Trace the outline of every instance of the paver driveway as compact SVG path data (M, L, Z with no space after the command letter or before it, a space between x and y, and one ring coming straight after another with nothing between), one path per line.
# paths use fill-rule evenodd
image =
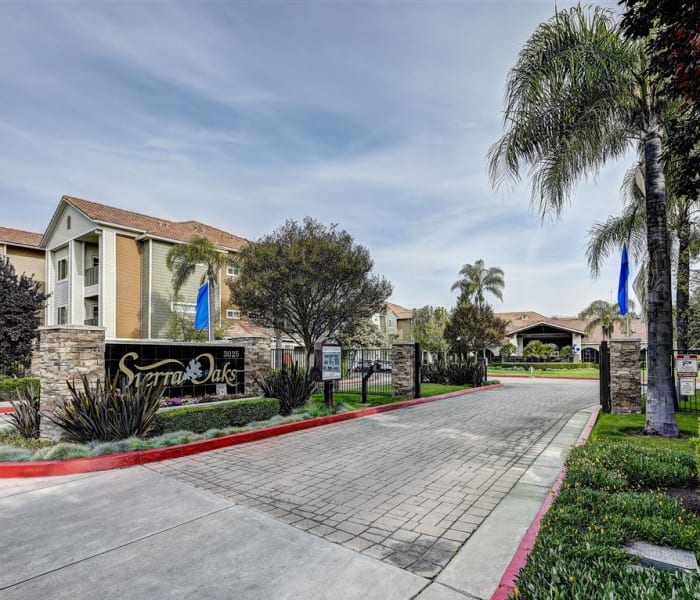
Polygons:
M526 380L506 383L504 388L450 399L244 445L150 465L152 469L267 514L303 530L428 578L437 574L577 410L597 403L597 382L566 382Z

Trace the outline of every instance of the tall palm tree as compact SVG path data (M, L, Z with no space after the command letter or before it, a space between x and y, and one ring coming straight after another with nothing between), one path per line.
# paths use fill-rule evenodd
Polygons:
M485 297L485 293L489 293L502 301L503 297L503 290L505 286L504 277L504 271L499 267L494 267L486 268L485 263L482 259L478 259L474 264L464 264L459 273L461 278L452 285L451 290L460 289L460 296L458 302L473 302L477 307L481 308L486 304Z
M580 313L579 317L583 319L593 318L586 326L584 330L585 334L590 334L600 326L604 339L611 339L614 332L615 323L624 324L626 319L620 313L620 308L618 304L612 304L603 300L595 300ZM628 305L630 312L634 310L634 303L629 298Z
M200 285L207 281L209 285L208 304L210 319L209 318L208 336L209 342L214 340L213 316L215 312L215 295L218 284L218 275L222 267L230 262L226 254L218 250L208 238L201 236L193 236L189 241L172 247L169 251L166 258L166 265L172 273L172 284L176 295L194 273L198 265L204 265L205 269L200 281Z
M531 179L532 201L543 217L550 212L559 217L578 180L597 173L608 160L623 156L632 145L636 145L644 157L649 265L648 288L648 382L646 432L675 437L678 432L673 406L675 395L672 367L673 337L671 297L671 275L664 174L662 169L663 105L654 83L647 75L647 60L643 44L624 38L611 10L577 6L568 10L555 12L554 17L540 25L522 48L508 79L505 98L504 135L489 151L489 171L495 187L506 181L519 182L522 170L528 171Z

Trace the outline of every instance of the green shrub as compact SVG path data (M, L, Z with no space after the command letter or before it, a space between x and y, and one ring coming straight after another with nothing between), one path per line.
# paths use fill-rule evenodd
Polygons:
M691 453L663 448L649 448L631 444L611 442L594 442L572 450L567 462L567 485L611 491L626 489L654 489L693 486L697 481L697 468L694 457Z
M40 384L40 379L28 377L22 378L11 377L0 379L0 401L7 402L11 402L17 398L17 393L30 387L36 390L36 395L39 396Z
M133 436L143 436L148 432L161 404L160 400L164 386L164 381L155 386L147 386L145 377L138 385L127 385L124 377L119 380L116 375L112 380L107 373L103 381L97 380L93 387L85 375L81 376L83 390L78 390L73 383L67 382L72 397L56 409L53 415L45 416L63 430L65 439L75 442L108 441L120 440Z
M165 447L197 441L203 439L203 436L187 431L180 430L166 433L156 437L150 438L146 441L150 447L156 448Z
M32 460L33 454L31 450L10 445L0 445L0 462L22 462Z
M599 365L587 362L582 363L560 362L513 362L497 363L495 362L488 365L493 368L506 369L521 369L527 371L532 367L535 370L562 370L585 369L599 369Z
M97 456L121 453L129 451L126 439L120 441L106 442L93 445L91 450L92 456Z
M422 382L446 385L469 385L477 387L483 385L485 376L483 364L475 359L464 360L462 363L436 363L421 366L421 376Z
M267 420L280 412L280 401L273 398L248 399L211 405L200 406L196 405L173 409L164 410L157 413L154 423L153 432L157 434L182 430L198 433L203 433L210 429L221 429L231 426L241 426L256 421Z
M316 384L310 372L296 362L290 367L273 371L257 382L263 391L266 398L279 398L280 406L279 414L288 415L295 409L304 406L308 401L315 390Z
M24 387L21 387L16 390L16 398L11 402L14 412L6 415L7 420L12 424L19 435L26 439L34 439L39 438L40 432L40 400L38 392L39 388L31 383Z

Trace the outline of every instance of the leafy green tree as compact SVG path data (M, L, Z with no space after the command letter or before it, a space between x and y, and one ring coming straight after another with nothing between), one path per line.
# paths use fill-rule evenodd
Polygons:
M40 322L40 312L48 296L41 291L41 284L26 274L17 275L14 267L7 257L0 256L0 368L7 369L18 365L30 367L33 344Z
M494 267L486 268L485 263L482 259L478 259L474 264L464 264L459 272L461 277L452 285L451 290L460 289L459 303L464 302L473 303L480 307L486 305L485 296L486 293L490 293L502 301L503 297L503 291L505 286L503 270L499 267Z
M383 277L372 274L373 262L367 249L355 243L350 234L334 225L328 227L308 216L301 224L290 219L281 227L256 242L246 245L239 253L239 277L229 283L232 301L255 323L280 331L302 340L310 357L314 342L353 329L353 325L381 311L392 290L390 282Z
M343 348L352 349L368 349L385 348L390 346L387 336L380 331L368 318L363 320L349 323L348 325L336 334L336 338Z
M445 338L450 344L452 350L460 352L460 358L465 354L473 353L475 355L489 347L498 346L504 338L507 325L506 321L496 316L490 306L486 305L481 306L466 302L461 302L452 311L444 333Z
M166 258L166 264L172 275L172 284L176 296L185 284L195 272L198 265L204 265L205 269L200 281L200 285L208 280L209 286L209 316L208 339L212 342L215 338L215 299L219 273L223 267L231 262L227 254L218 250L211 240L203 236L193 236L188 242L174 246L170 249Z
M563 346L559 351L559 356L564 359L571 359L574 355L575 353L571 347L572 346Z
M501 346L500 353L501 357L508 358L516 353L517 349L515 345L509 342Z
M539 25L522 49L508 79L504 117L505 134L489 151L489 165L492 182L497 186L508 180L517 182L523 170L530 174L533 203L544 216L550 212L559 217L578 180L597 173L608 160L621 157L635 144L644 158L646 199L647 247L649 256L648 303L648 382L646 432L675 437L678 432L674 411L675 387L671 365L673 346L670 252L668 238L666 195L662 164L665 104L658 94L656 83L647 73L648 61L642 44L624 37L611 11L597 7L577 7L556 12L553 18Z
M523 357L530 359L543 359L547 357L548 353L548 349L544 343L539 340L531 340L525 347L523 351Z
M439 306L435 307L427 305L421 308L415 310L413 322L413 334L414 340L420 344L422 350L440 355L446 353L449 347L444 336L445 329L449 320L449 314L447 309Z
M582 319L591 319L587 324L584 330L586 334L590 334L600 326L604 339L610 339L614 333L614 327L617 322L622 326L626 321L625 317L621 316L619 310L620 308L618 304L612 304L602 300L595 300L588 305L578 316ZM630 311L634 311L634 304L630 298L628 305Z

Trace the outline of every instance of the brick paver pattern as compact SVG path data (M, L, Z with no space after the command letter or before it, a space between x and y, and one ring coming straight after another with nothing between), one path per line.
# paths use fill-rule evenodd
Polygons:
M597 382L538 383L506 384L505 388L463 396L224 449L149 465L154 470L227 498L236 503L264 513L313 534L426 577L436 576L576 411L597 403Z

